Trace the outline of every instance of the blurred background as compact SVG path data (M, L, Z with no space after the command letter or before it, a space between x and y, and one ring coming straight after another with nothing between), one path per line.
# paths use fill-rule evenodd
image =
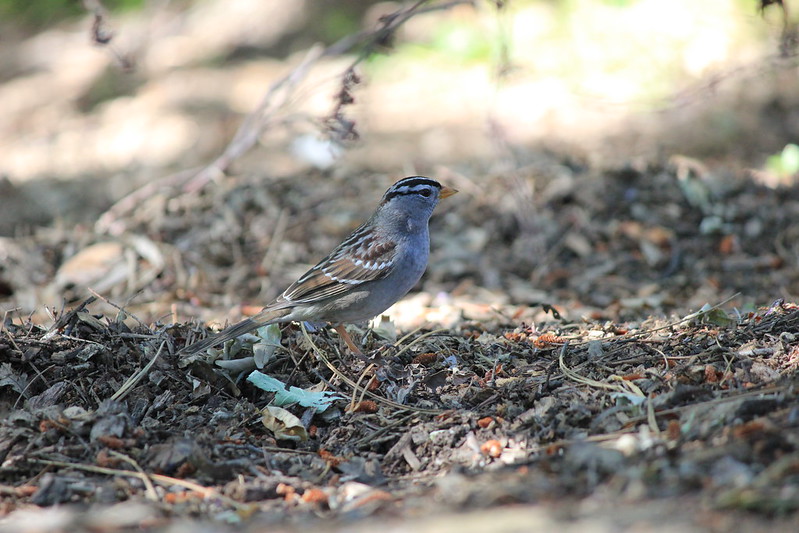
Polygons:
M548 301L599 317L688 308L742 291L741 305L792 296L799 290L791 216L799 161L799 82L796 54L796 22L779 3L751 0L547 0L387 2L356 0L139 0L0 2L0 306L25 314L84 298L89 287L150 317L227 319L274 295L369 215L387 186L404 175L428 174L462 190L434 219L434 254L409 324L425 319L449 322ZM222 172L195 175L223 154L248 116L257 122L253 146L227 158Z

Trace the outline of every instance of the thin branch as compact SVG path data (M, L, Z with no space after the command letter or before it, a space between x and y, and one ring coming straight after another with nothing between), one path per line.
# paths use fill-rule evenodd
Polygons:
M257 108L248 114L220 156L204 168L175 173L163 179L148 183L115 203L100 217L95 225L95 230L99 233L121 234L128 228L121 219L158 190L182 186L184 192L196 192L211 181L221 178L235 161L252 148L268 126L276 122L276 115L290 103L295 89L321 58L342 54L350 50L359 43L364 43L356 59L344 69L341 75L345 76L383 44L397 29L414 16L429 12L449 9L458 5L474 5L474 0L459 0L423 7L430 0L420 0L411 6L382 17L378 29L347 36L327 47L315 46L310 49L300 64L269 87Z
M124 70L129 71L133 70L135 65L132 59L128 56L120 52L112 43L115 36L114 32L110 27L108 23L108 11L99 0L83 0L83 4L86 10L93 15L93 19L90 36L93 43L98 46L107 48L110 52L119 66Z
M367 395L377 401L398 410L437 415L443 413L443 410L421 408L400 404L369 391L366 387L361 387L355 382L345 375L337 368L332 364L324 353L312 340L305 327L304 323L300 323L301 330L305 340L309 343L318 359L322 361L336 376L348 385L354 390L362 390Z

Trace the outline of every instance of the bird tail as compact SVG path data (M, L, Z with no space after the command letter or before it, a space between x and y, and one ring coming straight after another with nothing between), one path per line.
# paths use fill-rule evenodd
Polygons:
M281 309L265 309L252 317L248 318L226 328L221 331L206 338L181 349L178 353L179 356L188 356L203 352L209 348L236 338L253 330L259 327L277 322L283 317L290 313L290 309L285 308Z

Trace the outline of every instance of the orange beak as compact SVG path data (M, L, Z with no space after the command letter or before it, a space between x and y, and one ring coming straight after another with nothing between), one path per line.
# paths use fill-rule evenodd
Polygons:
M439 199L443 199L451 196L457 193L459 191L455 189L445 186L443 186L440 191L439 195Z

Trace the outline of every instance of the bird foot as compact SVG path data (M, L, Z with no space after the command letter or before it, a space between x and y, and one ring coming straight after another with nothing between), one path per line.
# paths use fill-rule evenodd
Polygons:
M341 338L345 343L352 353L360 358L365 359L365 356L363 352L355 343L347 331L343 324L339 324L334 326L335 331L338 333Z

